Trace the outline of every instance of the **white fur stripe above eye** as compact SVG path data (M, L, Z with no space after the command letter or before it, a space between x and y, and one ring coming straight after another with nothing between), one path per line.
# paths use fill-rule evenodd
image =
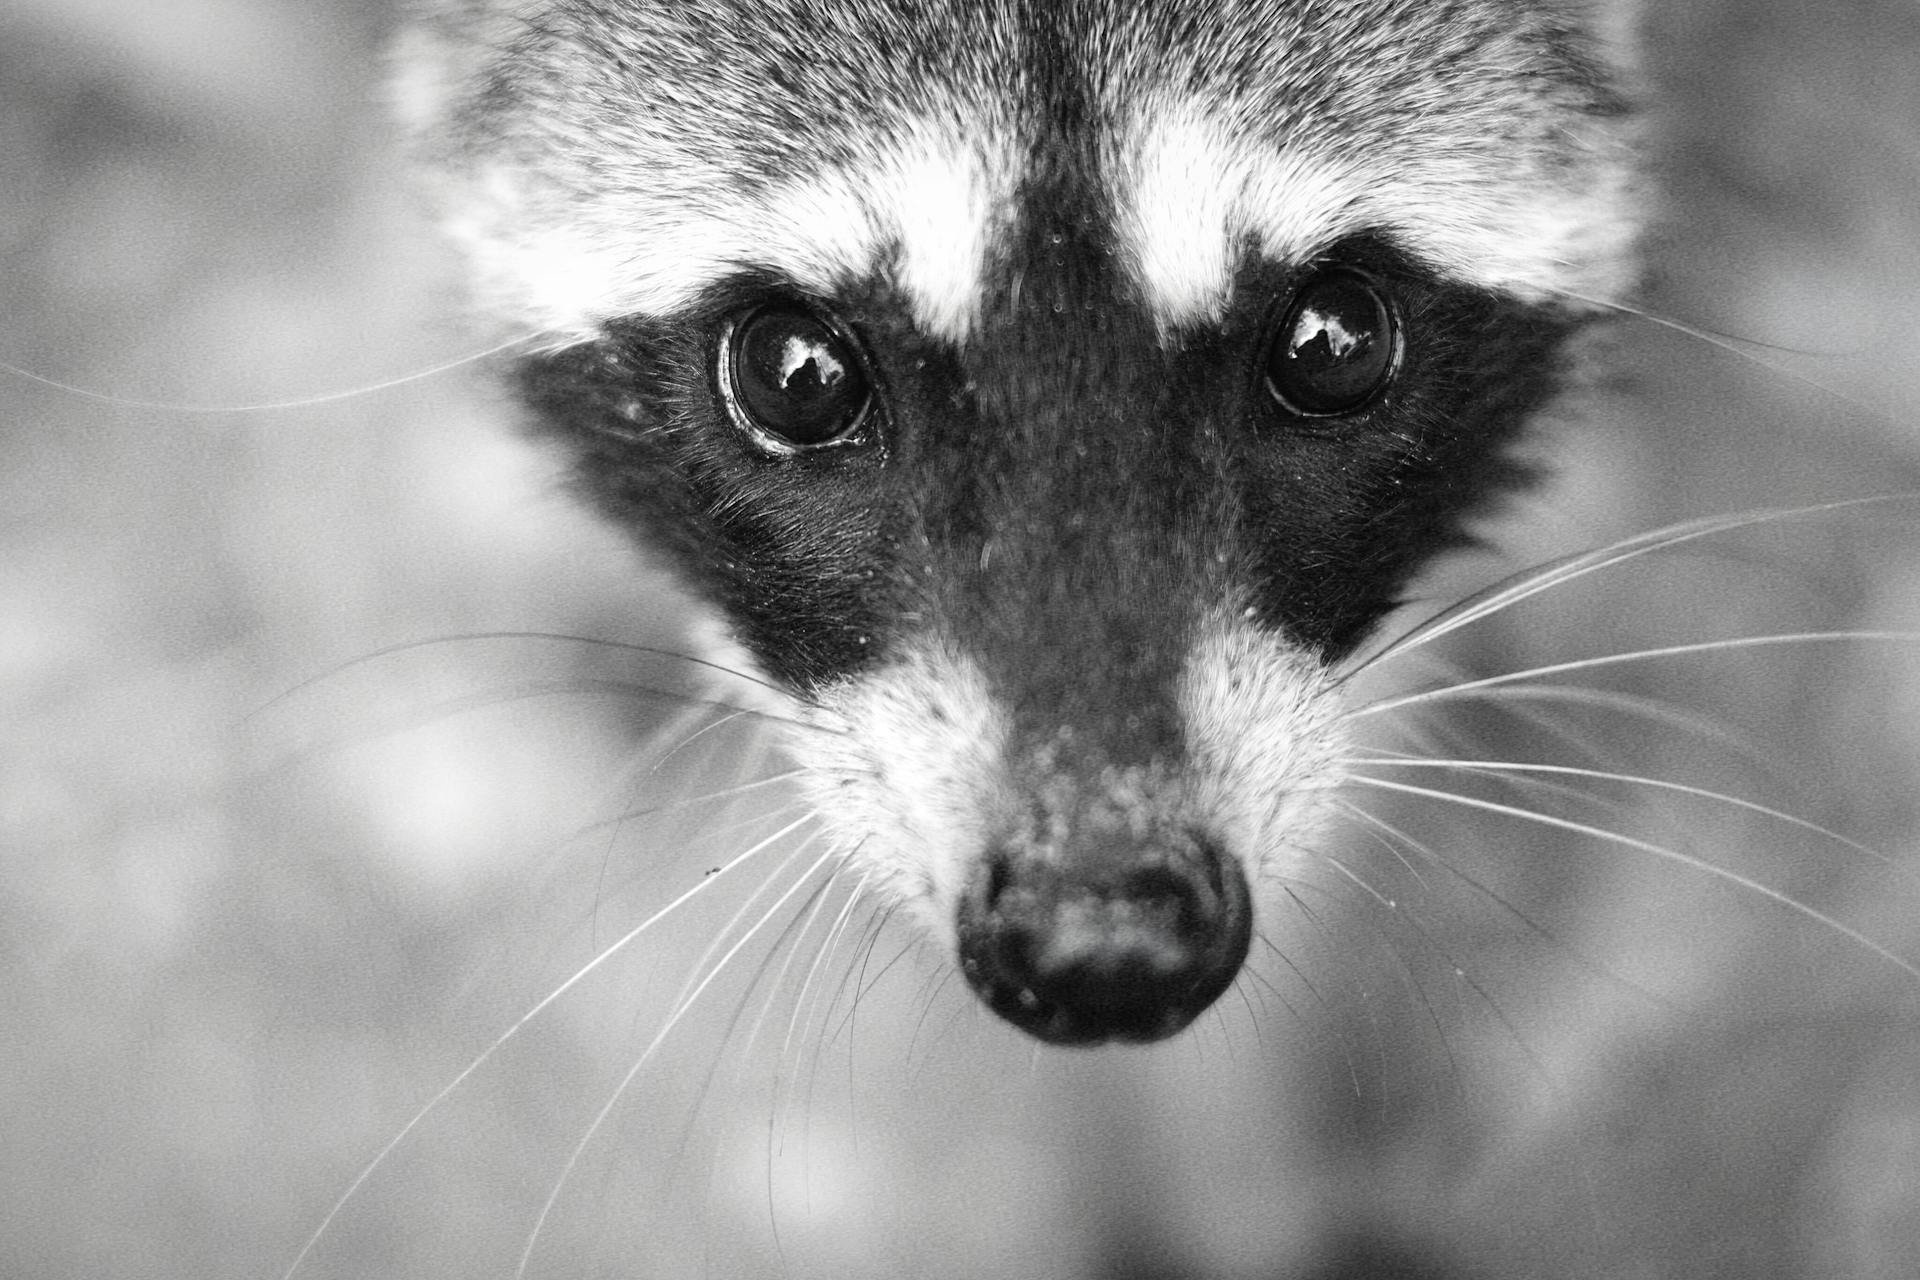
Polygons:
M767 271L825 296L888 267L924 331L959 342L977 324L988 246L1008 217L1016 166L993 138L944 138L923 129L863 160L857 167L824 168L756 192L719 174L612 174L588 191L529 188L524 168L503 165L478 181L479 211L452 229L473 254L485 296L496 308L552 333L562 343L592 335L606 322L620 317L669 315L691 303L702 291L744 271Z
M1142 112L1109 153L1121 251L1161 324L1170 327L1217 319L1226 306L1234 269L1249 250L1278 262L1300 262L1350 234L1382 230L1436 270L1464 282L1533 302L1611 296L1625 283L1634 228L1625 173L1607 165L1577 168L1482 150L1437 148L1399 154L1278 149L1242 136L1194 109Z

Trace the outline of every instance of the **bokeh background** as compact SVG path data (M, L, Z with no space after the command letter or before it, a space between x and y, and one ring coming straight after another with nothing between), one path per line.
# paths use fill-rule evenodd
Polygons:
M1401 837L1358 823L1340 876L1319 876L1270 930L1284 951L1186 1040L1145 1053L1041 1053L987 1022L906 932L785 871L749 898L788 840L593 972L464 1080L478 1054L611 941L793 816L777 786L660 808L777 770L744 723L687 703L696 675L643 654L514 632L673 644L682 610L617 537L576 512L473 362L446 266L401 173L380 100L391 6L371 0L8 0L0 6L0 877L0 1276L261 1279L300 1277L511 1277L549 1197L527 1276L1255 1277L1410 1274L1451 1257L1489 1274L1908 1277L1920 1261L1920 981L1850 934L1920 960L1920 647L1892 640L1783 646L1603 669L1588 700L1455 706L1423 749L1609 768L1727 790L1843 834L1870 853L1753 810L1644 787L1451 785L1609 829L1771 886L1834 924L1632 846L1444 805L1355 797ZM1664 191L1644 316L1618 325L1601 381L1549 426L1555 479L1427 591L1431 603L1541 557L1700 514L1920 491L1920 18L1908 1L1690 0L1650 14L1651 147ZM1920 498L1778 522L1586 579L1460 636L1447 657L1469 674L1720 637L1827 629L1920 630ZM800 883L772 924L670 1030L587 1141L590 1124L669 1020L704 951ZM755 972L767 940L791 919L802 940ZM333 1204L403 1129L406 1138L330 1220Z

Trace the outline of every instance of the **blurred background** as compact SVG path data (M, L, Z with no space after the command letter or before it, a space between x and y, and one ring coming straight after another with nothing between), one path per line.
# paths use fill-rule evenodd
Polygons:
M777 772L744 723L694 701L698 675L641 653L541 636L673 644L681 610L618 539L572 509L549 458L516 436L458 321L448 271L401 175L380 99L391 6L371 0L8 0L0 9L0 1019L0 1275L57 1277L506 1276L616 1276L1219 1277L1431 1275L1447 1259L1485 1275L1909 1276L1920 1248L1920 978L1873 948L1920 961L1920 646L1892 640L1769 646L1597 669L1587 699L1461 705L1430 721L1424 751L1645 774L1766 804L1792 820L1668 788L1392 775L1626 834L1639 845L1453 805L1368 794L1345 860L1377 894L1328 875L1272 926L1280 950L1188 1038L1144 1053L1039 1052L986 1020L906 932L802 874L818 851L789 835L741 870L711 874L798 816L776 785L687 802ZM1646 309L1612 334L1607 377L1548 428L1555 478L1425 593L1431 604L1546 556L1699 515L1920 490L1920 11L1907 1L1694 0L1656 7L1646 69L1663 202ZM1920 499L1774 522L1587 578L1462 634L1447 659L1469 675L1724 637L1825 630L1920 631ZM700 883L714 887L594 970L471 1072L485 1049L622 934ZM680 1017L681 996L766 912L771 920Z

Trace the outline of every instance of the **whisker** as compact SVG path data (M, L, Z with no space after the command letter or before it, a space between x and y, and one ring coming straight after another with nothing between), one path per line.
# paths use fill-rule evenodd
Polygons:
M869 979L866 974L866 964L864 960L861 969L860 980L854 988L848 1011L830 1038L837 1040L842 1031L847 1031L862 1000L866 998L888 972L913 950L913 940L908 938L888 961ZM872 940L868 948L868 958L871 957L872 946L877 944L880 933L893 914L890 909L879 917L872 933ZM849 1045L853 1039L849 1031Z
M658 757L649 770L650 775L656 775L675 757L709 735L737 721L751 717L752 713L740 708L729 711L687 735L684 739Z
M1629 807L1625 800L1604 795L1590 787L1579 786L1570 780L1556 780L1543 775L1539 776L1487 773L1486 777L1513 791L1521 792L1530 797L1549 797L1615 816ZM1401 753L1384 752L1381 757L1389 760L1435 758L1431 754L1423 756ZM1350 764L1365 764L1370 762L1365 756L1356 755L1348 759Z
M790 770L763 778L640 809L629 810L579 828L557 847L604 830L613 832L640 818L661 816L702 806L726 803L762 788L788 782L799 770ZM691 852L737 832L751 832L790 813L800 812L802 823L817 812L803 799L795 798L748 817L704 827L695 841L685 847ZM641 881L644 871L637 867L621 878L611 881L610 859L617 843L611 839L596 876L593 906L585 914L592 922L593 946L598 947L598 918L611 890L616 893ZM715 868L708 871L709 877L719 869Z
M1460 760L1438 760L1382 756L1355 761L1363 764L1495 774L1524 773L1574 777L1663 791L1707 800L1751 812L1827 839L1910 880L1920 880L1913 871L1897 859L1824 826L1788 812L1735 795L1666 779L1597 769L1539 763Z
M815 985L824 963L838 948L851 924L852 913L864 899L871 873L866 873L856 882L831 926L803 981L790 1016L781 1054L783 1064L794 1051L793 1047L796 1030L800 1030L804 1039L811 1040L814 1017L819 1011L821 988ZM804 1074L806 1081L806 1104L802 1114L810 1117L813 1085L817 1079L820 1045L814 1040L815 1047L810 1068L802 1073L796 1053L795 1065L784 1106L790 1107L794 1104L793 1090L799 1087L799 1079ZM804 1009L805 1013L804 1027L799 1023ZM780 1077L776 1075L776 1097Z
M890 903L885 909L875 915L864 932L856 978L851 966L836 992L834 1003L838 1003L840 995L851 991L847 1013L836 1028L824 1037L827 1044L836 1043L843 1030L847 1035L847 1094L850 1104L857 1096L855 1019L862 999L868 990L867 971L884 928L891 920L895 907ZM894 961L890 960L881 970L882 975L891 967ZM894 959L905 954L904 946ZM830 1006L827 1017L831 1018L832 1010Z
M362 667L403 654L454 644L524 641L550 642L662 659L706 670L758 687L788 700L792 695L773 682L708 659L670 648L590 636L532 630L500 630L468 633L399 642L364 653L300 681L269 698L254 709L247 718L254 719L315 686ZM739 710L750 710L716 699L712 705ZM764 718L785 722L784 718L770 713L753 711ZM620 682L607 682L617 687Z
M234 404L204 404L162 401L103 392L69 384L0 360L0 372L74 397L119 408L190 415L234 415L298 410L343 402L428 380L540 340L543 335L530 333L510 338L497 344L414 372L348 389L287 400Z
M1341 800L1339 804L1348 815L1401 841L1502 910L1530 931L1576 962L1582 968L1651 1003L1670 1010L1677 1008L1671 1001L1616 972L1609 966L1574 947L1484 882L1442 856L1431 846L1351 801Z
M1304 1016L1285 995L1274 981L1256 968L1249 966L1245 971L1249 981L1259 984L1269 996L1278 1001L1295 1023L1303 1026L1307 1025ZM1263 945L1277 954L1281 954L1269 938L1262 936L1260 940Z
M675 800L627 810L580 827L575 836L590 834L607 827L616 827L640 817L656 816L684 809L738 798L758 790L783 784L803 775L804 769L797 766L747 781ZM754 820L750 819L736 826L749 826ZM714 830L731 830L733 826ZM796 800L795 805L805 802Z
M1779 344L1725 334L1666 315L1612 299L1590 297L1573 291L1554 288L1554 293L1566 298L1668 329L1732 355L1761 369L1846 404L1879 423L1893 428L1901 425L1886 413L1862 399L1826 382L1780 364L1767 361L1754 354L1756 350L1805 356L1821 354Z
M1398 903L1373 886L1338 859L1329 856L1322 859L1383 908L1389 911L1397 911Z
M836 867L817 879L807 898L782 928L756 966L718 1039L718 1055L724 1056L755 991L765 978L776 957L782 958L780 968L767 992L747 1045L736 1056L731 1078L736 1083L744 1076L744 1064L751 1055L751 1043L766 1015L797 949L797 941L831 888L840 868ZM720 1073L720 1056L716 1056L686 1113L669 1167L679 1167L685 1162L699 1114L705 1107ZM805 850L804 845L792 854L767 878L762 887L775 881ZM769 907L751 933L757 931L779 914L784 898ZM770 1215L776 1251L783 1254L777 1220ZM799 877L800 884L813 878L822 864L817 862ZM744 914L744 910L735 915L720 931L722 938ZM691 969L698 974L706 959L705 955ZM676 1000L675 1013L680 1008Z
M1506 1010L1487 987L1439 941L1414 912L1402 909L1398 902L1389 900L1383 903L1396 921L1402 921L1416 933L1421 941L1446 964L1454 980L1468 987L1539 1078L1552 1086L1558 1086L1556 1077ZM1448 1062L1449 1077L1462 1100L1466 1098L1464 1078L1445 1027L1425 986L1407 964L1397 946L1393 952L1403 974L1418 995ZM1436 856L1436 861L1450 870L1455 869Z
M1357 977L1348 972L1342 984L1353 995L1354 1005L1364 1016L1369 1036L1367 1048L1377 1065L1377 1079L1386 1079L1385 1061L1387 1054L1375 1007L1365 986L1356 987ZM1300 890L1315 891L1329 897L1335 896L1328 888L1299 881L1284 886L1287 897L1330 945L1339 948L1341 943L1325 920L1300 896ZM1358 1064L1349 1036L1342 1032L1339 1036L1342 1057L1348 1069L1349 1079L1355 1098L1363 1098L1366 1092L1359 1075ZM1331 1012L1331 1007L1300 970L1275 947L1274 951L1306 984L1324 1010Z
M1236 978L1233 986L1247 1013L1248 1021L1255 1031L1257 1045L1265 1047L1265 1039L1260 1017L1246 988L1246 984ZM1232 1056L1231 1046L1228 1053Z
M801 949L801 942L811 930L847 862L843 854L838 866L822 878L796 918L798 927L791 922L775 944L775 950L785 950L780 968L767 988L767 994L740 1054L743 1061L750 1056L794 961ZM785 1246L781 1236L775 1183L776 1165L775 1155L780 1151L779 1124L781 1109L779 1094L779 1074L776 1068L775 1085L769 1096L766 1139L767 1160L765 1173L769 1223L776 1256L785 1264ZM805 987L794 999L801 999Z
M640 697L685 705L691 709L724 712L731 718L746 716L812 732L830 732L729 703L628 681L573 677L562 680L540 681L452 697L377 724L365 726L288 749L260 770L264 774L295 771L313 760L375 740L397 736L473 712L484 711L547 698L582 697L628 699Z
M704 988L711 979L710 963L725 949L737 926L755 910L760 899L789 867L802 856L820 836L815 832L795 848L751 891L725 922L713 931L713 938L689 967L688 976L670 1004L670 1018L680 1014L695 992ZM765 924L767 917L764 912L749 933L756 931ZM818 864L807 873L817 870Z
M1423 890L1427 888L1426 881L1399 846L1398 840L1402 834L1384 822L1373 824L1377 829L1373 834L1378 841L1387 848L1389 853L1413 878ZM1337 797L1333 802L1352 817L1360 812L1352 802ZM1413 842L1420 852L1428 854L1431 860L1438 862L1437 857L1433 857L1430 850Z
M591 939L598 946L599 905L605 898L606 887L621 830L640 815L623 809L609 821L575 832L575 839L603 829L607 836L600 857L594 898L595 908ZM656 776L670 758L700 736L704 729L682 737L703 716L711 714L710 709L696 706L685 708L652 736L655 742L681 738L670 750L659 754L648 771L648 777ZM730 799L747 792L747 784L735 783L706 794L711 799ZM637 785L641 780L634 776L644 752L623 767L620 786ZM727 723L732 717L723 717L718 723Z
M1289 969L1308 991L1323 1013L1330 1013L1330 1008L1323 994L1296 962L1263 932L1259 935L1262 943L1284 965ZM1288 888L1288 895L1298 905L1303 906Z
M1586 823L1466 795L1355 774L1352 780L1380 789L1429 798L1544 825L1616 844L1689 868L1772 901L1852 941L1916 979L1920 979L1920 967L1867 936L1826 913L1760 881L1716 865L1700 857Z
M1598 547L1561 556L1519 571L1467 596L1419 622L1375 650L1351 661L1341 678L1346 679L1397 654L1417 648L1553 588L1637 558L1717 534L1768 523L1798 519L1871 505L1914 501L1912 494L1883 494L1798 507L1758 509L1679 522Z
M551 991L496 1038L474 1060L422 1106L357 1175L330 1208L281 1276L281 1280L291 1280L343 1209L401 1144L444 1102L522 1030L576 986L635 941L726 876L813 818L812 812L741 853L673 899L608 946Z
M1448 700L1513 683L1568 673L1690 655L1809 644L1878 642L1913 643L1920 640L1920 631L1851 630L1758 635L1650 648L1569 661L1469 680L1458 684L1377 700L1346 712L1344 719L1355 720L1426 703Z
M627 1071L587 1127L562 1166L530 1230L514 1274L515 1280L524 1280L531 1258L553 1209L591 1143L635 1079L701 995L728 967L731 962L778 913L782 906L837 855L831 850L820 855L774 902L753 926L744 932L695 985L678 998L668 1017ZM802 850L796 850L781 866L791 865Z
M1763 763L1763 757L1740 736L1713 718L1692 714L1663 700L1625 692L1570 684L1527 684L1502 686L1488 701L1496 707L1509 703L1540 702L1563 702L1584 711L1606 710L1685 732L1704 741L1712 742L1757 763ZM1553 722L1536 722L1545 724L1564 740L1578 741L1556 728Z
M768 989L767 999L763 1002L761 1012L750 1029L742 1053L743 1057L750 1056L771 1011L775 999L800 951L800 942L812 928L829 896L828 892L836 882L837 877L847 864L843 855L840 866L823 879L815 893L804 904L799 926L792 936L792 945L785 948L785 956Z

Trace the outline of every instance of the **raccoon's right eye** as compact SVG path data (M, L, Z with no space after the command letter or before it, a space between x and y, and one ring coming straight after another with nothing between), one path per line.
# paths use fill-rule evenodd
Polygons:
M857 442L873 404L870 382L858 349L838 327L812 310L793 303L771 303L742 313L726 321L718 345L718 386L731 418L755 443L768 452L785 455Z

